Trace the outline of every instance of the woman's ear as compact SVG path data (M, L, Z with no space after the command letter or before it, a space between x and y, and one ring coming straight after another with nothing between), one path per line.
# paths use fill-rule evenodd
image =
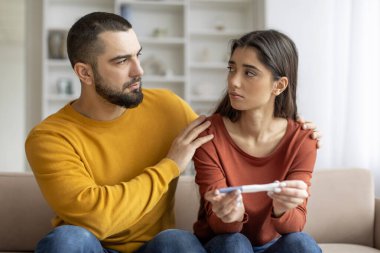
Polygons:
M87 64L79 62L74 65L74 70L76 74L83 84L89 85L93 84L93 73L92 68L90 64Z
M275 81L273 86L272 93L276 96L280 95L287 87L288 85L288 78L286 77L281 77L279 80Z

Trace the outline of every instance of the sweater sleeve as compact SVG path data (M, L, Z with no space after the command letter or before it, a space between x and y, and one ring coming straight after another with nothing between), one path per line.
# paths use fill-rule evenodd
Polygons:
M64 223L81 226L89 230L100 240L130 228L154 208L162 197L168 190L170 182L179 175L179 169L173 160L164 159L154 166L145 168L143 172L127 182L123 182L112 185L97 185L91 172L86 168L72 145L62 136L58 133L45 131L33 131L27 139L25 146L27 157L43 194L48 203Z
M309 130L308 133L305 135L303 143L299 146L298 145L298 150L292 151L290 152L294 152L294 158L288 173L285 180L302 180L307 184L309 189L316 159L316 141L309 139ZM306 223L307 205L307 198L304 203L286 212L281 216L277 218L272 216L272 221L276 230L280 234L284 234L292 232L297 232L302 231Z
M215 215L209 202L204 200L204 196L206 192L220 188L227 187L225 175L219 161L218 156L212 140L199 148L196 152L194 158L193 157L196 172L196 176L195 180L199 187L200 196L204 201L200 202L205 204L202 208L204 209L207 216L207 222L213 232L217 234L240 232L243 228L243 224L248 221L247 214L245 214L242 222L225 223Z

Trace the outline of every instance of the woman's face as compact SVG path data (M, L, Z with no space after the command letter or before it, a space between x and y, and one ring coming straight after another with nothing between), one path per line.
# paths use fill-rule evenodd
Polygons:
M229 73L228 74L228 93L231 105L234 109L242 111L259 110L264 110L273 114L275 96L273 91L275 82L273 79L271 71L260 62L255 48L244 47L242 48L236 48L231 57L228 64Z

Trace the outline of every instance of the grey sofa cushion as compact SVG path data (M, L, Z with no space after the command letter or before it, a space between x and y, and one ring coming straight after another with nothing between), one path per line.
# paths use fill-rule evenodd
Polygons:
M370 247L358 245L350 244L340 244L332 243L330 244L319 244L319 245L321 248L323 253L379 253L380 251L380 250L375 249Z
M375 205L374 186L372 175L370 170L360 169L336 169L332 170L319 170L313 175L311 190L311 196L308 205L308 210L307 221L305 231L311 234L320 243L343 243L356 244L373 247L374 243Z

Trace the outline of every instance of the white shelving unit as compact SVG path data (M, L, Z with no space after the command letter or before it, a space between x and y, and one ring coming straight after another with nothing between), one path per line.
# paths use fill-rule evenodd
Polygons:
M230 40L254 29L261 28L263 23L261 16L263 0L44 0L44 29L43 105L43 117L47 116L78 96L80 91L80 85L72 70L69 62L63 53L57 57L57 52L49 52L49 39L53 31L63 31L62 36L66 36L64 32L80 17L87 13L94 11L103 11L114 12L123 16L131 22L143 48L141 63L145 73L143 79L143 87L156 87L170 89L186 100L199 113L209 113L221 96L226 86L226 72ZM66 87L68 82L70 87Z
M65 43L68 30L76 20L87 13L95 11L105 11L112 12L114 9L114 0L43 0L43 63L42 110L43 118L55 112L70 101L75 99L79 96L80 90L80 84L72 69L66 54ZM57 46L55 50L50 49L52 41Z
M165 87L171 90L180 96L186 99L186 86L187 82L185 65L186 35L186 26L185 22L186 2L177 0L156 1L136 0L115 0L115 13L119 14L131 22L134 30L137 34L143 49L141 58L141 65L144 70L143 83L144 87L157 88Z

